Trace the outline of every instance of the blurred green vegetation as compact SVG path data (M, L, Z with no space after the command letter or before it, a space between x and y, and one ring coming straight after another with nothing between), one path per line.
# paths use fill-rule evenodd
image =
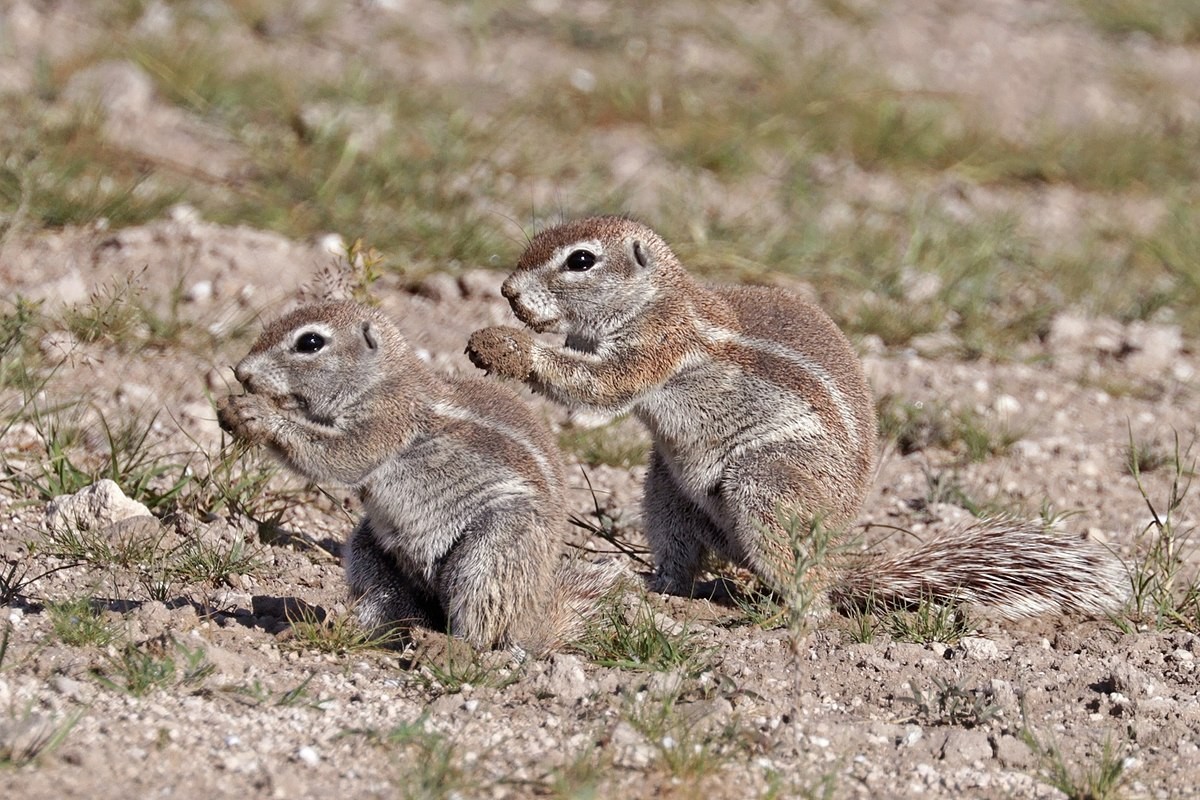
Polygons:
M0 132L0 230L104 222L113 227L158 218L173 202L190 202L212 221L268 228L299 238L331 231L369 243L410 274L479 265L503 268L514 261L527 234L551 219L594 211L632 211L661 230L690 265L709 277L755 281L788 272L811 283L835 317L853 333L901 346L920 334L949 331L964 356L1003 356L1017 343L1045 334L1054 310L1070 303L1124 319L1178 319L1191 334L1200 330L1199 125L1180 116L1170 87L1114 56L1109 77L1124 101L1143 110L1133 122L1061 127L1047 120L1018 140L1004 133L966 95L901 89L864 55L800 45L795 35L741 22L742 8L698 0L688 15L614 3L597 17L567 5L545 14L496 2L447 3L446 16L463 32L452 48L405 25L402 17L319 4L304 12L271 2L173 3L170 26L140 26L145 3L113 0L96 13L108 29L70 59L44 63L35 93L0 100L12 123ZM114 57L136 63L150 75L160 98L194 115L237 147L246 162L235 176L216 177L127 152L107 143L95 112L69 110L59 99L71 73ZM1147 232L1115 215L1077 220L1068 241L1022 227L1020 209L1058 186L1119 202L1166 202L1171 210ZM1115 37L1138 32L1173 46L1196 43L1199 12L1181 0L1156 17L1154 2L1108 0L1080 4L1078 24ZM866 28L877 18L871 3L823 3L831 19ZM367 41L348 40L345 14L378 14ZM955 196L982 187L1003 200L954 212ZM529 75L498 71L514 41L525 48Z

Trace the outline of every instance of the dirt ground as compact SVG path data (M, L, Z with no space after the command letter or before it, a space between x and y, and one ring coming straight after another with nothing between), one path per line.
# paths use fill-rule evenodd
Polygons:
M1194 666L1200 642L1188 633L1124 632L1108 621L987 622L955 645L901 643L880 632L871 643L855 643L844 620L819 623L794 661L786 630L747 624L744 613L698 601L653 599L654 606L708 650L702 672L649 673L602 667L573 652L526 665L505 688L463 687L450 693L393 654L371 651L331 657L290 643L283 607L303 603L336 614L346 610L336 545L352 525L338 494L286 509L281 527L306 536L262 545L236 513L192 523L211 532L230 528L260 546L266 569L163 602L106 595L102 576L71 568L43 578L5 612L13 630L0 681L0 705L14 715L6 737L35 736L20 727L78 717L62 745L37 762L0 772L11 797L114 797L138 794L304 796L394 794L419 772L429 741L387 743L388 731L414 724L450 749L463 796L528 796L549 792L559 771L589 757L603 763L601 796L670 795L698 782L714 796L818 791L829 782L834 796L1050 796L1038 779L1044 764L1019 737L1029 727L1082 771L1099 763L1106 744L1122 755L1131 795L1188 796L1196 784L1200 721ZM886 452L864 523L923 531L967 518L963 508L932 496L931 475L948 475L980 501L1036 515L1042 504L1075 512L1062 527L1106 541L1127 559L1148 519L1147 507L1124 463L1130 435L1168 445L1173 431L1190 432L1197 410L1190 354L1177 353L1172 368L1188 380L1171 380L1148 397L1107 394L1096 378L1080 378L1071 347L1090 349L1089 360L1103 361L1098 333L1031 365L954 364L906 353L869 355L867 361L876 392L933 404L950 399L1021 435L1010 454L963 467L950 451ZM182 313L217 324L304 280L329 257L312 247L202 223L170 221L109 235L78 231L39 235L20 248L32 259L54 252L56 263L89 263L97 281L151 264L140 280L222 286L220 296L255 300L189 302ZM151 353L77 344L56 375L56 388L89 385L97 408L115 415L146 407L166 410L154 435L171 446L214 453L221 442L207 398L227 381L234 354L182 347ZM160 690L138 698L105 687L91 676L104 663L104 648L73 648L57 641L41 600L89 592L109 599L136 643L167 635L203 652L215 669L198 685ZM436 275L411 292L389 278L375 288L384 308L435 364L449 372L470 370L461 347L471 329L508 318L497 290L501 273L475 271L459 281ZM662 766L666 738L650 739L627 721L632 706L674 690L693 746L731 749L709 755L719 766L695 779ZM635 533L640 468L599 467L586 472L601 503ZM43 509L5 499L5 557L28 564ZM937 696L939 681L997 708L987 719L956 720L939 704L904 699ZM595 508L592 492L575 477L574 511L586 519ZM1164 503L1166 469L1145 475L1148 495ZM5 448L35 450L27 427L8 431ZM1102 375L1131 380L1129 360L1112 358ZM278 697L301 685L304 702L279 708ZM198 255L182 264L177 255L191 243ZM36 285L52 285L57 276L47 267ZM566 425L565 414L547 407L549 418ZM1086 328L1120 329L1112 323L1087 323Z
M865 637L852 619L822 618L801 640L739 608L671 598L647 598L656 625L695 652L666 671L604 666L577 649L519 666L498 662L448 676L386 648L327 653L304 641L290 623L301 610L337 619L348 613L338 548L353 523L354 498L335 486L322 493L280 475L272 484L287 501L275 526L260 526L236 508L164 521L174 535L245 544L256 556L256 568L153 598L129 571L74 567L46 552L44 503L22 490L0 491L0 563L36 576L0 613L9 633L0 668L0 789L7 798L242 797L936 797L1061 797L1073 785L1076 797L1187 797L1200 795L1200 640L1193 633L1124 619L1003 622L973 613L970 631L952 644L908 642L891 630ZM1195 346L1172 325L1097 319L1063 308L1044 337L1023 343L1017 358L1001 363L943 358L937 337L894 349L867 338L859 344L876 394L919 418L922 408L969 416L977 428L1013 441L979 461L964 458L962 439L888 440L861 526L868 547L903 547L897 528L918 536L971 519L970 508L1025 515L1064 513L1063 535L1088 535L1133 565L1145 558L1152 507L1166 513L1177 438L1185 465L1200 413ZM230 369L261 324L332 258L327 239L292 240L270 232L214 225L181 206L157 222L112 231L99 226L11 232L0 245L0 282L6 295L41 300L46 313L131 292L175 324L173 336L144 347L142 334L86 341L64 328L45 332L36 347L54 372L34 398L6 388L6 417L69 402L94 451L104 450L101 421L154 417L147 445L202 472L218 462L223 441L210 402L233 383ZM469 268L412 277L389 272L373 285L374 296L436 368L450 374L473 370L462 349L472 329L513 322L498 289L503 271ZM92 598L138 652L173 656L175 677L142 694L116 687L121 645L69 645L55 629L50 606L80 596ZM568 453L573 513L638 541L641 466L585 465ZM38 425L26 416L0 430L9 483L47 457ZM939 35L934 22L917 13L909 35L888 40L899 69ZM1137 483L1127 467L1130 442L1164 456ZM1056 63L1081 63L1094 46L1067 35L1057 42ZM1072 77L1043 65L1021 73L1022 85L1045 87L1047 73L1065 85ZM972 29L962 14L941 27L951 53ZM984 4L987 23L1011 30L1012 4ZM530 395L560 431L583 423ZM572 528L563 539L599 551L606 543ZM1171 520L1188 532L1194 514L1186 496ZM643 438L635 423L624 422L613 436ZM413 3L417 20L437 20L437 10ZM188 653L201 653L203 670L187 671ZM972 80L968 71L947 69L944 80ZM1035 210L1029 225L1061 224ZM443 68L459 65L451 46ZM48 20L45 7L21 7Z

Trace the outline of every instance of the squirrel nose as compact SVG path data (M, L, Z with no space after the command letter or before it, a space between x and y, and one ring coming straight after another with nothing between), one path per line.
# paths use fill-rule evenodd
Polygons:
M236 379L243 388L249 390L249 382L252 376L251 372L245 366L244 362L240 362L232 368Z
M512 304L519 298L520 293L511 278L504 281L501 287L501 295Z

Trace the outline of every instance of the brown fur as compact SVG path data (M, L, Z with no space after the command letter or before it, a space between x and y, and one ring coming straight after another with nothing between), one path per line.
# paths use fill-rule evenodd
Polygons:
M578 598L592 596L606 579L612 585L612 570L571 568L571 583L556 576L557 539L565 522L562 467L549 431L511 391L477 378L442 379L427 369L398 331L379 311L349 301L305 306L270 324L234 371L247 394L224 398L217 407L222 426L243 441L264 444L287 465L310 480L356 487L366 511L344 547L347 576L361 621L369 628L418 625L451 631L479 648L513 646L538 654L577 633L580 622Z
M788 542L797 533L780 519L788 511L837 531L854 521L873 478L877 437L873 397L854 349L827 315L804 299L780 289L701 286L690 277L666 243L651 229L623 217L601 217L565 223L536 235L502 288L517 317L536 331L565 334L564 347L542 345L520 328L496 327L473 333L467 350L477 367L523 381L559 403L615 413L632 410L649 429L655 440L644 493L646 533L657 562L653 585L663 591L690 594L706 552L749 567L775 589L783 590L796 570L794 547L809 548L811 541ZM933 596L979 598L1013 609L1043 609L1029 595L1051 598L1056 609L1107 610L1120 601L1120 591L1102 555L1086 544L1010 524L934 540L901 560L863 559L847 568L836 558L810 574L841 602L867 594L911 598L913 585ZM1009 548L1030 549L1037 558L999 560L1011 571L989 574L990 557ZM968 583L947 586L945 575Z

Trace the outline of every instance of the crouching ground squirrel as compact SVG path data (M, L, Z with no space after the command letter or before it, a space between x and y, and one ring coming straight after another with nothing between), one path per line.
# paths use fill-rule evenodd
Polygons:
M797 570L797 555L780 511L818 518L826 530L839 531L857 516L873 476L877 436L873 396L852 345L825 313L799 296L777 288L702 287L686 271L665 241L649 228L621 216L581 219L550 228L534 237L502 288L517 317L535 332L565 334L564 346L548 346L517 327L492 327L473 333L466 351L478 368L523 382L561 404L609 412L632 411L652 432L653 446L644 487L644 526L657 565L651 587L666 593L691 595L707 552L748 567L780 593ZM946 534L896 557L834 555L805 575L838 607L875 602L906 606L928 597L981 603L1007 616L1069 611L1102 613L1121 605L1124 576L1117 561L1091 543L1048 532L1038 525L995 521ZM818 549L811 535L799 548Z
M549 432L513 392L480 378L441 378L426 367L394 325L380 311L351 302L308 304L269 324L234 372L246 393L227 397L218 403L219 424L244 442L264 444L288 467L310 480L356 487L365 511L343 550L347 578L360 620L367 627L416 625L451 631L479 648L514 646L536 654L552 647L575 628L582 606L614 582L603 570L558 568L557 538L565 524L562 467Z

